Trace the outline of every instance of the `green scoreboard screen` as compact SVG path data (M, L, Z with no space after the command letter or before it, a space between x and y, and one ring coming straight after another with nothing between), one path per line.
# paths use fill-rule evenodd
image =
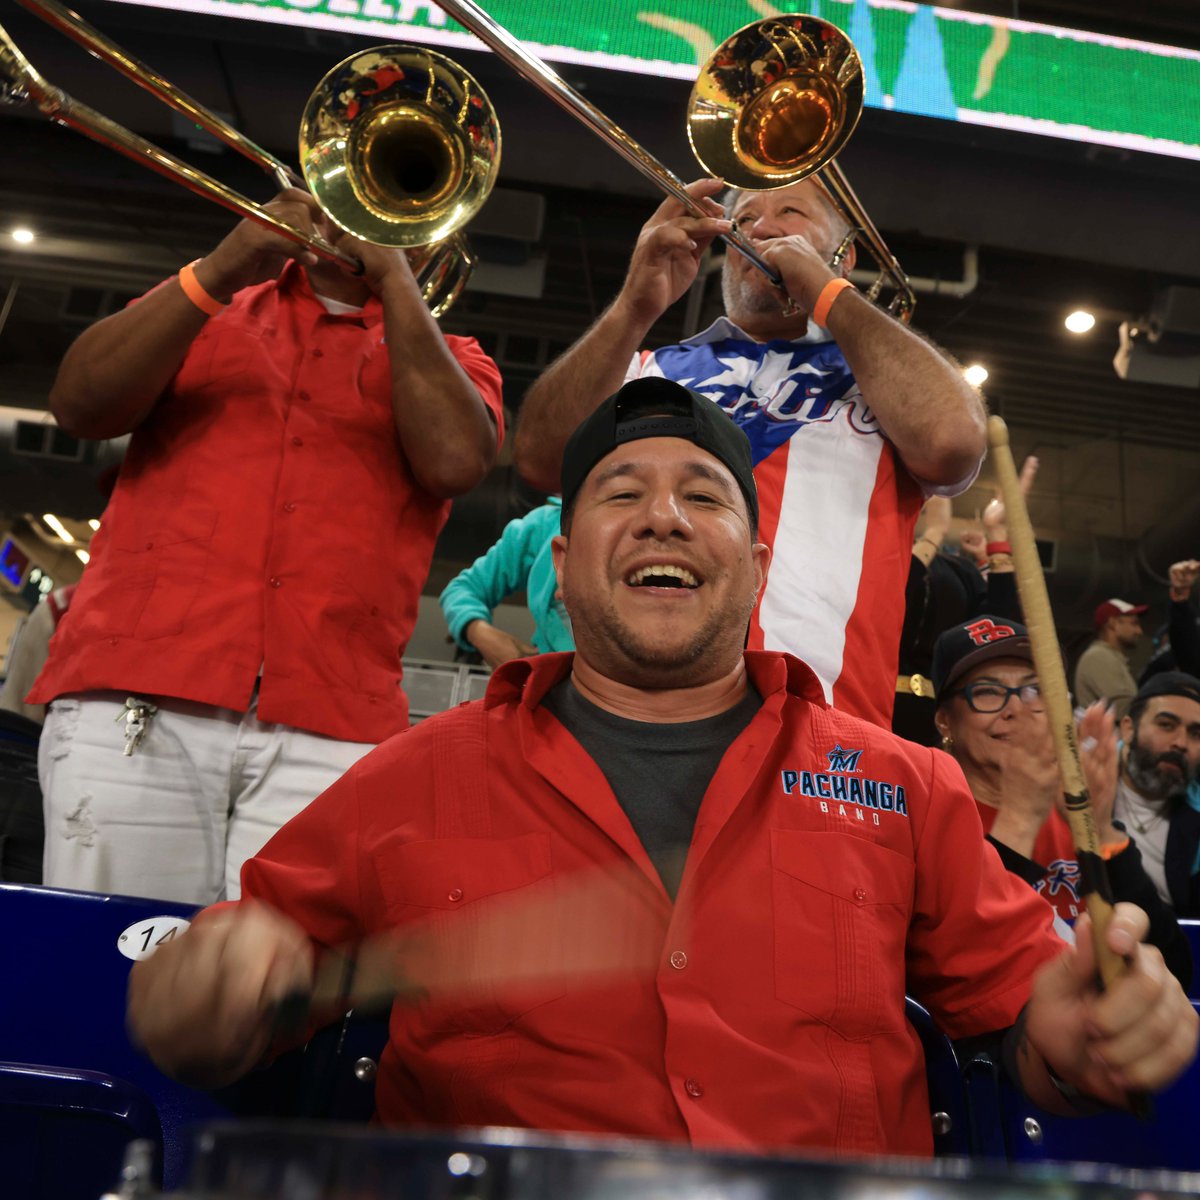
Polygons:
M831 20L850 35L864 61L867 105L890 110L1200 160L1200 52L896 0L798 0L778 8L767 0L489 0L485 7L494 19L546 60L690 80L715 46L743 24L789 11ZM480 45L430 0L112 0L201 13L357 33L377 41L414 41L448 48Z

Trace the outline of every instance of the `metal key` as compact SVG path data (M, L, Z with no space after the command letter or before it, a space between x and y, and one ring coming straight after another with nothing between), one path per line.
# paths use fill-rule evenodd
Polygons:
M157 706L145 699L134 697L127 697L123 710L117 714L115 721L125 720L125 737L124 756L132 756L145 734L151 719L158 711Z

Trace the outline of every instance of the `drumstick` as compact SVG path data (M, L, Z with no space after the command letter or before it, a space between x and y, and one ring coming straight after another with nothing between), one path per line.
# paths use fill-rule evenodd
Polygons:
M1099 855L1099 841L1079 756L1074 717L1048 595L1031 522L1009 443L1007 425L1001 417L993 415L988 420L988 438L1005 506L1009 537L1019 595L1041 692L1052 731L1063 787L1067 814L1080 871L1081 887L1092 926L1093 945L1102 987L1107 988L1126 970L1126 963L1107 946L1107 932L1113 913L1114 899L1104 859ZM1127 1098L1132 1113L1145 1121L1153 1116L1152 1102L1145 1092L1129 1092Z
M273 1007L272 1022L277 1037L292 1041L313 1021L329 1020L352 1008L362 1011L385 1009L394 1001L416 1001L427 995L466 1002L496 990L556 987L566 990L603 986L615 979L653 979L662 958L661 938L652 924L613 928L609 914L638 883L639 871L632 867L590 869L559 879L552 890L518 891L490 898L483 912L466 920L426 920L371 935L358 944L326 950L317 963L311 988L285 996Z
M1125 970L1123 960L1108 948L1106 933L1112 914L1113 898L1104 860L1100 856L1098 838L1079 757L1075 722L1049 599L1032 528L1009 443L1007 426L1001 417L989 417L988 438L1004 503L1019 596L1030 640L1034 664L1054 740L1064 791L1068 818L1080 868L1081 884L1092 925L1096 957L1102 982L1108 987Z

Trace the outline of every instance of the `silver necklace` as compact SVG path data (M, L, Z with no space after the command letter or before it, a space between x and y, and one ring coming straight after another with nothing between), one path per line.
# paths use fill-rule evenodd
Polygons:
M1136 832L1143 835L1161 823L1165 818L1165 814L1161 811L1143 821L1139 821L1130 811L1129 818Z

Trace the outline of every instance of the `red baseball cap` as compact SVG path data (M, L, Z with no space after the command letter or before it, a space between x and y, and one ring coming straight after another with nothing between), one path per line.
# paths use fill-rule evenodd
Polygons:
M1148 611L1149 605L1144 604L1136 605L1118 598L1110 598L1099 605L1094 611L1094 628L1100 631L1111 617L1126 615L1139 615Z

